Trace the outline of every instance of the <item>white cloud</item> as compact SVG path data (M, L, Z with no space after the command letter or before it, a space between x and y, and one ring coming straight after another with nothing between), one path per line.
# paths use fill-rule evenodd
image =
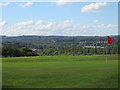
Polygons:
M39 20L35 23L38 24L43 24L46 23L42 20Z
M98 24L97 27L98 28L117 28L119 26L117 25L110 24L106 25L100 22L98 22L100 21L96 19L96 20L93 21Z
M84 35L85 37L85 35L89 36L89 35L93 36L94 35L99 35L99 34L98 30L108 30L106 31L113 29L114 29L115 32L115 29L117 33L116 26L117 28L117 25L109 24L108 25L102 24L98 25L82 24L68 24L72 22L73 21L67 20L60 22L48 22L41 20L36 21L28 20L30 21L20 22L14 25L10 26L7 28L5 27L4 31L3 29L1 33L4 35L16 35L14 36L19 35L45 35L43 36L52 35L61 35L76 36ZM2 24L0 25L5 25L5 22Z
M107 6L107 3L105 2L103 3L93 3L85 6L80 10L83 12L98 12L102 9Z
M72 21L70 20L65 20L64 23L72 23Z
M55 3L58 5L63 5L69 2L65 2L65 0L57 0L59 1Z
M30 21L20 22L14 25L23 26L33 24L33 21L32 20L28 20Z
M117 26L119 25L107 24L109 25L101 24L97 26L99 27L97 28L105 28L110 29L119 27Z
M0 21L0 26L4 26L8 23L5 21L1 22Z
M105 27L105 24L101 24L102 27Z
M55 3L58 5L63 5L74 2L74 0L59 0Z
M115 25L109 24L105 27L110 28L114 28L119 26L117 25Z
M10 4L10 2L5 2L7 3L0 3L0 6L6 6Z
M75 2L84 2L86 0L59 0L55 3L60 6L63 5Z
M99 23L99 20L94 20L95 23Z
M28 2L25 4L19 4L18 6L22 7L23 8L32 6L34 4L32 2Z

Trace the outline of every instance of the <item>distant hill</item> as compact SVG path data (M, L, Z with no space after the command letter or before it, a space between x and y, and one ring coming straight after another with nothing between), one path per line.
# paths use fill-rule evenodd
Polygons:
M8 50L12 47L19 49L21 51L22 48L23 50L25 46L26 47L30 49L34 52L40 55L72 55L84 55L101 54L105 54L106 52L106 42L107 37L103 36L99 37L100 36L18 36L14 37L2 36L2 46L4 47L4 51L6 54L6 47ZM117 44L118 40L118 36L109 36L113 39L113 43L111 45L107 44L108 48L108 54L117 54L118 50L118 46Z
M8 43L12 43L14 42L19 43L19 42L23 43L37 45L35 44L40 44L49 46L51 45L58 46L65 45L63 46L78 45L80 43L82 43L86 45L87 43L87 45L91 44L89 45L96 43L100 43L98 42L104 43L106 41L106 37L102 36L103 37L95 36L20 36L12 37L6 36L2 36L2 40L3 44ZM118 37L116 36L111 36L114 41L113 43L117 43L118 39Z

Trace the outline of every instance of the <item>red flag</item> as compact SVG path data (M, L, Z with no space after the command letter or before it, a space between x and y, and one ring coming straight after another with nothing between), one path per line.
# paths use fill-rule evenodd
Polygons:
M110 45L113 41L112 38L111 39L108 35L107 37L107 41Z

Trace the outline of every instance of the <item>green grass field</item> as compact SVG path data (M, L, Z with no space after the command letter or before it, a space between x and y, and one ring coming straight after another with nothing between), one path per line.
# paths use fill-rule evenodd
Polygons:
M21 57L7 58L3 58L2 64L3 70L3 80L2 85L3 83L3 88L117 88L118 86L118 56L116 55L108 55L108 63L105 62L105 60L106 56L100 55L97 55L93 56L50 56L30 57Z

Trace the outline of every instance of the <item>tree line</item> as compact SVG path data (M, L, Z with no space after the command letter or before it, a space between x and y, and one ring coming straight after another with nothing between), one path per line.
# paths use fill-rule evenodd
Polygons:
M91 36L25 36L11 37L3 36L2 39L2 55L5 57L12 57L29 56L36 56L40 55L41 56L46 56L63 55L93 55L110 54L118 54L118 50L120 52L118 45L118 36L111 36L113 40L113 43L111 45L107 44L107 43L105 39L106 39L106 35L105 37ZM85 46L94 46L94 48L88 48ZM103 47L105 48L98 48L95 46ZM106 53L106 48L107 48L107 52ZM105 46L107 45L107 47Z
M62 47L54 47L54 46L50 48L40 49L39 52L40 57L41 56L46 55L44 56L48 55L46 56L62 55L95 55L110 54L118 54L118 46L117 45L113 45L113 46L108 45L108 46L104 48L96 48L98 47L92 48L78 47L73 47L75 46L69 47L62 46L64 47L60 46ZM106 50L107 47L107 51Z
M47 47L43 46L39 47L40 48L35 51L37 52L31 51L33 50L27 47L24 47L18 48L10 46L3 46L2 49L2 56L7 57L13 57L28 56L39 56L37 55L42 56L48 56L63 55L95 55L110 54L118 54L118 46L116 45L109 45L106 47L102 48L96 48L98 47L92 48L88 48L80 46L72 46L70 47L66 46L62 46L54 47L56 46ZM106 49L107 47L107 52L106 53Z
M26 47L18 48L13 47L9 46L3 46L2 49L2 56L5 57L14 57L27 56L36 56L39 55L35 53L30 49Z

